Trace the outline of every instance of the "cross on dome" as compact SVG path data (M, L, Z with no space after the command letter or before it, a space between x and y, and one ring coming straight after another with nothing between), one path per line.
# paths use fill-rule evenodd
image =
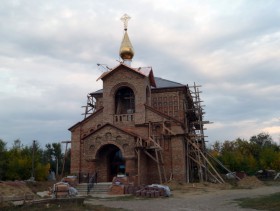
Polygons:
M121 18L120 20L124 23L124 30L127 31L128 21L132 18L126 14L124 14Z

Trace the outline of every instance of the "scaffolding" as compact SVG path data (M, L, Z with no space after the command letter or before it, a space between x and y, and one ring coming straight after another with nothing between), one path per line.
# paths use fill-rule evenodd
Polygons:
M96 104L95 106L96 101L94 97L90 94L88 94L87 97L87 102L85 106L83 106L81 107L85 109L84 113L81 114L84 116L84 120L86 118L95 112L96 108Z
M167 178L164 164L163 153L163 149L161 145L160 144L160 140L164 141L164 137L163 137L166 132L167 128L170 131L165 125L167 121L163 121L161 122L149 122L147 126L148 126L148 139L143 139L142 137L138 137L137 139L136 146L136 151L138 158L138 184L141 184L140 177L141 179L141 166L140 168L141 163L140 160L141 152L145 154L155 162L157 167L158 172L159 180L161 184L167 182ZM157 136L154 131L158 127L162 129L160 136Z
M200 92L201 85L196 85L196 83L192 86L187 86L189 92L187 93L184 110L186 115L186 130L182 137L185 141L186 153L186 183L195 182L202 182L209 181L213 182L224 183L223 179L212 164L209 159L213 159L206 149L205 142L206 137L204 133L204 125L212 123L204 120L204 108L203 102L200 97L201 90ZM179 135L172 131L171 128L172 120L163 119L165 120L158 122L150 122L146 123L148 130L148 134L147 138L137 137L135 152L136 152L138 159L138 184L140 184L141 172L141 163L140 158L143 153L156 163L160 183L167 182L166 170L165 169L163 151L161 144L170 139L171 141L171 136ZM87 94L87 104L81 107L85 109L83 114L85 119L96 111L96 101L92 94ZM155 128L160 128L160 133L155 133ZM170 180L173 177L171 173Z
M203 134L205 129L203 125L212 123L204 120L204 115L205 113L202 105L203 101L201 100L200 95L201 91L199 89L202 85L197 85L194 82L194 86L188 86L194 90L190 90L193 102L193 106L191 108L187 108L186 113L189 117L190 112L194 117L190 123L189 128L191 129L185 134L185 138L187 151L186 161L187 169L187 182L194 182L198 178L199 182L210 181L221 183L225 183L223 179L209 160L208 155L205 144L205 138L208 137Z

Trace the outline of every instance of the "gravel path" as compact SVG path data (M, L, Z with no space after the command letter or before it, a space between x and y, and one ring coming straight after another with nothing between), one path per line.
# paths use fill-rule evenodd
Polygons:
M122 208L129 210L138 211L158 211L156 210L165 211L217 211L254 210L252 209L246 209L240 208L234 200L239 198L254 197L262 195L266 195L278 192L280 192L280 186L264 186L259 188L251 189L241 189L221 190L193 191L194 192L183 193L179 191L173 191L173 196L165 198L145 199L133 199L123 200L115 198L116 199L87 199L86 203L91 203L97 205L103 205L107 207Z

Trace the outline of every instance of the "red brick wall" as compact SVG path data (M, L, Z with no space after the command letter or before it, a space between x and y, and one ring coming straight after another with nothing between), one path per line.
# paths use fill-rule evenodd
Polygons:
M79 173L80 151L80 127L76 127L75 130L72 131L71 138L71 174L77 174Z
M186 154L185 149L185 143L182 137L178 136L174 136L176 137L172 137L171 142L172 159L173 175L174 179L178 181L186 181L186 173L185 154Z
M136 176L138 173L138 164L137 155L134 150L136 138L117 129L107 126L95 132L97 125L103 125L108 122L112 124L114 123L113 119L115 106L115 99L114 95L120 86L128 86L134 91L136 112L134 115L135 122L119 123L115 126L132 131L144 138L148 137L148 123L165 121L166 118L152 111L145 108L144 103L150 103L155 108L159 109L159 103L161 97L161 111L166 114L175 117L184 122L185 114L184 106L185 100L185 93L181 91L170 90L160 93L159 91L151 94L151 99L147 101L147 86L150 90L149 79L131 71L124 66L103 80L103 97L97 100L98 108L103 105L104 109L88 118L72 129L72 138L71 174L78 173L80 169L83 172L94 172L98 169L99 181L108 181L108 167L106 154L98 154L98 150L107 144L112 144L120 148L126 160L126 171L131 176ZM186 181L185 146L182 136L178 135L176 136L171 136L165 140L162 139L160 143L163 149L163 155L167 179L172 173L174 179L181 181ZM141 170L140 180L141 184L159 183L159 179L157 163L141 151L140 160L140 172ZM180 124L170 121L170 129L177 134L182 134L185 132ZM171 99L173 104L168 104ZM84 139L81 144L79 139ZM110 132L110 138L106 137ZM81 169L78 168L81 164Z
M83 152L84 148L80 141L82 138L89 134L97 128L97 125L102 125L103 123L103 114L104 113L100 112L98 113L93 115L87 119L85 120L77 126L72 129L71 138L71 174L77 174L80 172L78 171L83 171L87 172L88 165L85 161L83 157ZM81 166L81 169L79 169L79 166ZM80 152L81 149L81 154Z
M112 74L104 79L103 84L103 95L104 117L104 122L108 122L113 123L113 119L115 100L114 95L117 90L122 86L126 86L132 89L134 93L135 97L135 123L138 124L144 123L145 121L143 114L145 110L144 104L146 103L146 91L147 85L149 88L149 80L147 77L139 75L139 74L134 72L129 69L124 67L117 70Z

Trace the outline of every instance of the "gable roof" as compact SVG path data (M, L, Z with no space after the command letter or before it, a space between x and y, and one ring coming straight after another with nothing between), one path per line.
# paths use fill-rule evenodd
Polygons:
M180 83L168 80L158 77L154 77L155 82L156 86L157 87L152 87L152 89L157 89L170 88L185 87L188 85L184 85ZM91 94L101 94L103 93L103 89L99 89L101 90L98 90L94 92L90 93Z
M169 88L180 87L184 87L187 86L180 83L164 79L159 77L155 77L155 79L157 86L156 88Z
M97 80L101 79L103 80L121 67L124 67L130 69L131 71L136 73L142 76L147 77L148 77L152 86L156 87L156 85L152 69L151 67L147 67L133 68L123 63L120 63L120 64L111 70L103 73L102 74Z

